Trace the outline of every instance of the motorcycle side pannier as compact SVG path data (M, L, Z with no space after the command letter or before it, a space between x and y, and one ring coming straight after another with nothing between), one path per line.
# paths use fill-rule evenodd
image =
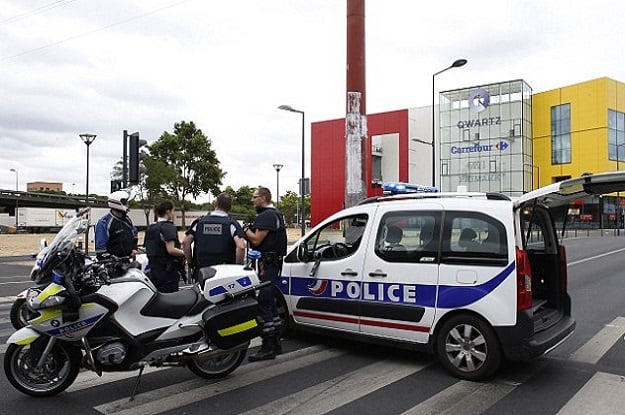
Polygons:
M226 304L221 304L206 311L202 317L204 324L204 328L207 338L216 346L221 349L229 349L246 342L255 337L260 336L261 330L256 319L258 312L258 304L255 298L249 297L234 300Z

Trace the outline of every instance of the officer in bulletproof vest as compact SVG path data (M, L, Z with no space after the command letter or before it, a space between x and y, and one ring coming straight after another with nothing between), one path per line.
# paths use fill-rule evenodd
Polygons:
M150 266L150 278L159 292L173 292L178 291L180 277L187 278L182 274L184 271L184 253L179 242L177 229L173 222L174 216L174 206L172 202L168 200L164 200L156 206L157 221L149 226L146 230L144 243Z
M262 346L256 354L249 356L249 361L256 361L273 359L282 352L280 337L282 329L282 325L278 313L273 283L277 282L281 272L283 258L286 253L287 243L286 227L283 215L271 202L271 192L266 187L260 187L254 191L252 202L257 212L253 225L245 228L245 235L253 248L261 252L260 267L260 281L271 281L273 284L262 287L259 291L258 299L259 321L262 327Z
M240 224L229 216L232 206L232 197L225 192L218 195L214 203L215 210L193 222L185 234L185 238L182 244L186 259L193 269L193 278L197 279L197 273L200 268L220 264L243 264L246 246L243 232Z

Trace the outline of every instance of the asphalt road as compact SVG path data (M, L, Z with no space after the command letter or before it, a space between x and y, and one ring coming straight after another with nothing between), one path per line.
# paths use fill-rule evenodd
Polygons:
M68 391L54 398L36 399L21 395L9 385L4 375L0 375L0 413L13 414L213 414L286 414L461 414L552 414L571 415L592 413L609 415L625 413L625 342L622 338L625 331L625 238L605 237L566 239L569 264L568 284L578 328L572 337L547 356L528 363L506 364L494 379L487 382L464 382L449 376L430 355L310 335L300 335L284 340L285 353L272 362L246 363L225 379L210 381L197 378L190 371L180 368L150 370L142 377L137 398L131 402L127 399L135 381L134 374L110 373L99 377L85 371ZM11 296L28 284L29 267L15 266L0 259L0 340L4 341L11 332L8 318Z

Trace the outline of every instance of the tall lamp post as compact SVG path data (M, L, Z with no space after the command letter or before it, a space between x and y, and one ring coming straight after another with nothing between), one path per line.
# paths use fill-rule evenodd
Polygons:
M19 230L18 228L19 226L18 218L19 204L19 196L17 193L19 190L19 181L18 176L19 178L18 170L11 168L10 171L14 172L16 176L16 193L15 198L16 196L15 209L15 222L16 232L20 231Z
M301 206L300 210L301 232L301 236L304 236L305 232L305 188L304 190L305 175L304 152L305 146L304 142L305 136L305 118L304 111L299 110L295 109L288 105L280 105L278 109L291 112L302 114L301 148L301 173L300 186Z
M436 171L435 142L436 131L435 126L435 77L440 74L448 70L453 68L457 68L465 65L468 61L465 59L457 59L449 66L437 72L432 75L432 138L431 142L432 148L432 187L435 187L435 169Z
M88 198L89 192L89 150L90 146L94 141L97 135L93 134L84 133L79 135L82 141L86 144L87 148L86 167L86 187L85 202L88 207L89 205L89 196ZM88 254L89 228L88 226L85 235L85 254Z
M276 205L279 201L279 173L283 166L282 164L273 164L273 166L276 171L276 178L277 182L276 189Z

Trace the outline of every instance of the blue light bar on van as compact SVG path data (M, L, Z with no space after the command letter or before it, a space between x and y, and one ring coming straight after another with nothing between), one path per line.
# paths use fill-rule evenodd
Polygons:
M387 182L382 185L383 194L388 195L402 194L413 193L431 193L438 192L438 189L434 187L417 184L413 184L400 182Z

